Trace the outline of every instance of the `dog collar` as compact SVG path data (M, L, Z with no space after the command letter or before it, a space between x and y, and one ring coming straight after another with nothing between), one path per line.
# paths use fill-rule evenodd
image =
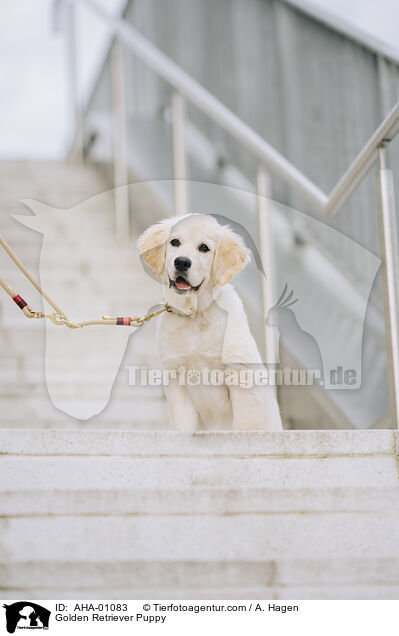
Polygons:
M196 312L196 311L192 306L187 312L183 312L172 306L168 303L165 300L165 307L168 312L173 313L182 317L192 317Z

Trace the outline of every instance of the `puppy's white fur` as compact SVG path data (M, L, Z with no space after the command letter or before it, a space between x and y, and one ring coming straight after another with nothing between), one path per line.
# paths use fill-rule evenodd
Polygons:
M243 369L261 368L261 358L250 330L241 300L232 286L227 283L249 263L250 255L242 239L228 227L219 225L211 216L195 214L182 217L172 217L148 228L138 240L138 247L143 259L163 283L165 300L176 311L162 314L158 324L157 338L162 364L166 370L186 370L187 374L205 369L234 369L237 374ZM196 431L200 429L213 430L283 430L278 407L272 389L266 386L247 388L231 385L211 386L186 382L183 386L177 380L172 380L165 388L168 401L171 425L174 430ZM178 256L190 259L191 267L182 274L191 289L179 291L170 281L176 281L180 272L176 271L175 260ZM210 251L198 250L201 245L206 245Z

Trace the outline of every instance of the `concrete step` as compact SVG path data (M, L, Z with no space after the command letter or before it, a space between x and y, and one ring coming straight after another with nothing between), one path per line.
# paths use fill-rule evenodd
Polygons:
M77 162L67 161L17 160L10 159L4 160L0 160L0 172L3 177L7 178L11 178L18 174L21 178L40 177L47 176L48 179L61 171L63 175L74 175L83 173L88 174L98 175L99 171L102 171L102 177L106 176L106 165L98 162L93 162L82 164Z
M100 398L102 394L102 388L108 380L108 377L99 375L95 377L77 376L73 375L71 379L65 374L60 374L57 379L51 374L51 388L52 394L64 399L68 399L72 400L89 398L93 399ZM117 383L114 383L112 390L113 397L117 397L118 401L127 400L136 404L139 400L152 401L156 401L163 398L162 388L157 386L146 387L138 386L129 386L126 372ZM19 399L23 400L28 392L30 397L43 397L45 389L45 381L44 377L38 375L37 379L31 377L30 383L24 376L21 379L23 386L18 388L18 378L13 382L2 383L2 396L0 396L0 405L3 399Z
M1 395L12 394L24 396L28 391L35 390L35 387L44 385L46 381L44 363L44 358L22 359L18 356L2 356L0 368ZM77 364L71 360L67 364L62 360L58 360L56 364L52 364L50 374L52 385L62 384L67 381L77 384L84 382L89 387L95 388L94 383L105 381L108 376L102 369L107 368L112 364L112 360L107 361L98 357L98 367L94 358L89 378L81 372ZM120 385L128 386L128 371L125 367L129 365L139 365L148 369L158 363L155 352L148 349L145 353L135 349L135 359L124 362L119 371Z
M43 431L35 429L28 431L9 430L0 432L0 452L5 455L30 455L51 456L55 455L102 456L127 456L150 457L158 456L195 457L207 456L224 457L290 457L317 458L322 459L328 457L371 457L377 461L381 458L394 457L398 454L399 432L389 430L349 431L287 431L283 433L270 432L199 432L191 434L178 432L158 433L128 433L115 431L99 432L93 431L87 434L83 431Z
M0 430L0 462L3 478L0 484L0 582L4 598L32 597L63 598L291 598L399 598L399 551L398 544L399 486L397 466L398 433L391 431L332 431L269 433L206 433L188 434L171 432Z
M264 487L274 488L280 479L280 488L292 489L311 489L316 480L318 484L314 491L330 488L346 488L349 480L353 489L373 487L382 489L395 487L397 480L397 472L394 458L357 457L309 458L305 462L297 458L253 458L249 459L231 458L224 459L200 458L164 458L94 457L82 459L72 457L54 458L20 457L2 459L4 475L0 490L14 488L21 490L61 489L65 484L65 475L68 475L68 490L124 489L138 483L142 489L189 489L194 487L209 488L213 486L225 489L232 488L239 482L247 491ZM21 470L23 476L17 477ZM266 510L270 511L265 502Z
M70 245L75 249L81 245L84 238L89 237L104 245L114 242L114 227L115 219L113 198L99 203L98 198L82 199L77 206L66 206L59 211L56 207L52 208L44 196L28 200L32 202L28 205L19 203L20 208L15 210L1 204L0 229L3 237L16 251L24 248L28 250L30 242L39 235L40 240L43 235L50 239L46 244L46 249L50 252L55 242L59 241L59 246L65 248ZM49 213L45 220L35 219L40 210L42 201L49 206ZM90 232L95 233L90 237ZM29 214L28 210L34 213Z
M80 250L78 245L73 245L73 241L69 246L62 238L62 244L58 248L46 249L45 266L48 263L54 264L55 272L49 271L52 275L65 274L72 267L73 269L78 268L81 261L90 264L92 260L91 255L84 246ZM133 263L137 263L138 259L136 253L136 248L133 240L126 245L121 247L116 246L113 240L106 236L106 232L104 232L104 237L101 237L101 241L96 239L96 249L101 249L101 262L95 264L108 270L108 267L119 268L124 259ZM29 230L21 230L30 236L18 237L18 241L9 238L7 233L2 234L4 238L23 262L37 257L38 253L38 249L36 242L31 245L29 241L36 233ZM1 270L4 271L4 266L8 271L13 271L16 267L7 255L7 260L4 256L4 265ZM125 272L123 270L118 273L122 276Z
M190 587L186 586L182 588L173 586L173 579L171 584L164 588L154 586L150 588L136 587L124 587L118 588L114 586L107 588L87 587L69 588L57 588L57 596L52 588L44 587L27 588L27 587L2 590L2 599L42 599L57 600L61 599L110 600L128 599L143 600L153 599L158 600L180 600L237 599L247 600L255 599L288 600L297 599L310 600L314 599L327 600L341 599L346 600L397 600L399 593L399 586L380 585L372 586L319 586L297 587L293 586L277 587L258 586L254 587L220 587L212 588Z
M44 321L30 321L18 310L16 314L15 328L5 329L0 330L0 346L1 350L0 365L0 372L6 382L7 373L12 374L15 369L24 369L28 372L44 368L44 359L46 341L45 336ZM140 328L118 327L99 327L99 343L104 335L104 329L110 330L115 329L126 330L125 334L130 334L127 345L130 354L126 364L140 364L153 363L154 359L158 357L154 337L155 324L149 323ZM72 370L79 376L79 366L74 358L68 358L68 340L60 335L60 339L57 343L57 350L59 358L51 361L51 371L55 373L68 373ZM92 364L93 373L101 375L101 369L105 369L112 360L99 348L94 347L95 340L90 339L87 343L81 342L82 350L90 354L90 360ZM56 333L62 334L64 328L67 335L75 333L61 326L53 328L60 330ZM32 329L26 327L32 325ZM107 330L106 334L112 332ZM92 329L96 329L95 325Z
M9 563L36 560L46 562L60 559L67 560L101 562L150 560L155 561L251 560L256 561L290 558L325 559L332 556L337 559L366 558L398 558L398 515L388 511L383 515L379 513L358 513L332 512L326 513L215 515L185 515L88 516L10 517L0 522L1 560Z
M155 515L159 514L174 515L188 514L195 515L208 514L217 515L283 513L288 514L329 513L335 511L338 500L341 512L352 513L377 513L389 509L398 511L398 487L333 487L326 489L307 487L288 488L278 487L251 487L250 493L246 487L197 487L191 497L187 487L170 490L166 488L137 488L125 484L120 486L107 483L102 489L98 486L74 488L65 485L52 489L50 484L34 490L29 487L18 489L16 485L0 491L0 514L14 517L27 516L115 515ZM63 468L71 466L64 462ZM104 473L100 472L99 478L104 477Z
M2 415L0 423L0 428L16 427L20 428L41 427L46 428L67 427L72 426L81 428L96 427L100 422L100 428L106 427L113 428L130 428L144 430L156 428L160 429L168 427L166 405L163 399L135 400L133 391L132 397L124 400L113 399L104 407L103 396L97 397L90 396L69 398L55 395L62 404L63 411L57 409L52 403L48 395L44 394L25 398L22 403L18 398L4 396L0 400L0 411ZM95 414L90 420L77 420L66 414L70 412L82 414L82 401L85 411Z
M94 183L100 185L105 183L110 184L109 172L106 164L92 162L83 164L63 161L18 161L2 160L0 163L0 182L3 191L9 191L22 184L30 183L38 188L49 190L60 187L66 190L72 188L87 187Z
M9 586L19 590L27 585L27 580L33 589L40 590L46 585L49 589L58 583L59 571L64 570L66 592L60 598L69 598L73 589L94 590L100 578L103 588L112 590L116 585L120 590L122 580L125 589L139 594L138 598L177 598L176 581L181 580L189 581L189 593L193 594L196 589L202 599L204 592L201 585L204 579L208 578L208 589L218 591L227 588L232 593L241 591L245 594L234 598L259 598L260 589L269 589L269 595L263 598L276 598L273 588L280 584L282 588L286 586L294 587L298 581L305 581L310 588L328 591L332 588L344 590L348 587L361 590L362 585L366 589L370 586L398 589L398 560L372 559L364 561L354 558L348 562L326 559L322 561L294 559L282 560L275 564L271 561L256 562L243 560L233 563L226 561L180 562L167 561L163 562L120 562L96 564L91 562L62 562L48 563L28 562L25 567L19 563L3 565L0 570L0 576L9 582ZM257 590L257 595L252 597L248 596L248 588L242 588L242 580L250 581L250 590ZM172 595L159 596L159 591L172 588ZM142 596L144 590L157 590L158 594ZM137 598L137 596L116 596L114 592L109 598ZM183 592L179 598L191 598ZM284 598L304 598L296 596L288 596ZM282 598L281 591L277 598Z

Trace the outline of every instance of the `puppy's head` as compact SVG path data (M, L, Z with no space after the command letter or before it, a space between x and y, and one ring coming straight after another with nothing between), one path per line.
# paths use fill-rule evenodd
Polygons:
M172 217L148 228L138 240L138 248L144 260L150 267L175 294L182 295L200 294L202 290L218 285L225 285L240 271L247 265L250 259L249 252L242 238L227 226L220 226L212 216L198 214L181 217Z

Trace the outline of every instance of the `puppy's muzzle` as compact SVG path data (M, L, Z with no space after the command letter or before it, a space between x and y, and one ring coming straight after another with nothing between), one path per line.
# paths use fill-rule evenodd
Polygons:
M174 261L174 265L177 271L181 272L185 272L186 271L190 268L192 263L190 259L186 257L176 257Z

